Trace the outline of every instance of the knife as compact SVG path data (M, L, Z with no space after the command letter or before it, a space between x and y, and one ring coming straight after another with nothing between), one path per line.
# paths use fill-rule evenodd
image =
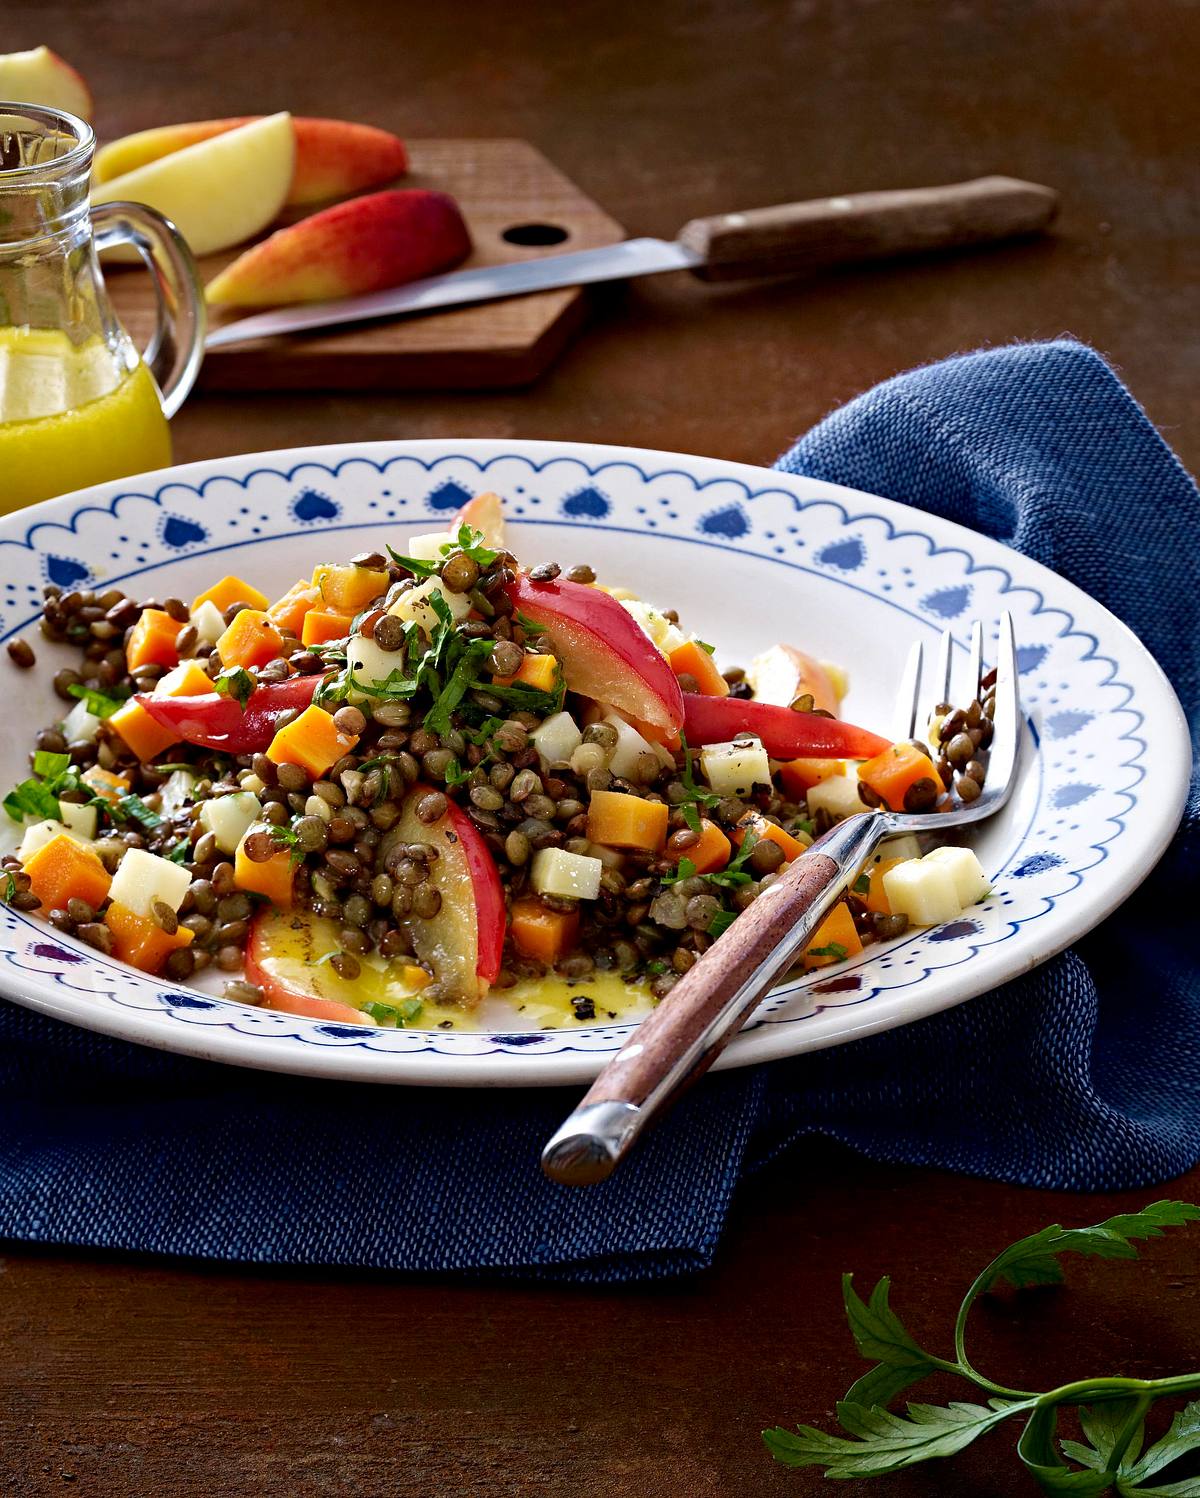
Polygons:
M997 241L1039 232L1047 227L1058 211L1058 193L1047 187L1000 175L945 186L874 192L820 199L690 220L673 241L641 237L598 248L442 274L365 295L286 308L246 317L210 332L205 345L207 351L252 339L417 313L545 290L687 269L704 280L746 279L808 273L843 265Z

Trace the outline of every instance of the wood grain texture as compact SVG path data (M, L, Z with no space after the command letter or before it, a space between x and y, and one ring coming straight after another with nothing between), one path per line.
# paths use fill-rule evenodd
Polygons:
M839 876L839 865L827 855L814 852L800 857L763 898L755 901L682 979L596 1079L579 1106L602 1102L624 1102L640 1106L661 1083L676 1061L698 1042L762 964L763 954L776 952L787 937L794 937L807 915ZM698 1062L689 1079L694 1080L714 1062L758 1003L761 991L744 1000L739 1021ZM762 983L763 992L770 985L770 977Z
M104 138L168 121L280 108L365 119L417 138L527 137L633 233L672 236L687 219L753 205L1004 172L1059 187L1064 211L1049 238L969 255L766 286L704 286L688 275L656 277L601 296L598 316L543 381L523 392L201 395L171 424L179 461L314 442L459 435L611 441L766 463L829 409L899 370L982 344L1075 333L1104 351L1192 470L1200 466L1194 261L1200 226L1194 167L1200 112L1194 65L1200 18L1183 0L1006 0L952 7L930 0L802 5L776 0L699 7L685 0L575 0L568 6L293 0L267 14L255 1L5 0L3 48L50 44L89 73ZM767 1461L757 1434L766 1424L830 1423L833 1403L862 1371L840 1312L839 1274L853 1269L860 1289L891 1273L894 1303L918 1338L940 1351L963 1289L999 1246L1051 1222L1089 1223L1163 1195L1200 1200L1200 1170L1164 1186L1085 1197L868 1162L812 1136L741 1191L712 1273L690 1283L593 1292L155 1263L10 1244L0 1271L0 1476L18 1498L77 1493L92 1498L376 1498L816 1498L842 1489ZM983 1306L973 1344L979 1365L1014 1387L1096 1373L1165 1374L1195 1366L1200 1310L1194 1234L1150 1244L1142 1265L1072 1263L1069 1288ZM1028 1498L1032 1487L1002 1433L955 1458L885 1479L877 1498Z
M262 339L210 352L200 374L203 389L224 391L315 390L485 389L527 384L542 374L586 320L588 291L566 288L432 314L300 335ZM459 269L524 261L556 253L597 247L623 239L622 227L575 186L527 141L515 140L409 140L411 170L396 186L447 191L459 201L471 233L474 251ZM140 346L145 346L155 325L156 308L150 278L138 270L106 264L105 271L118 314ZM567 239L546 249L504 240L504 231L532 223L566 230ZM206 282L238 256L240 249L206 257L198 265ZM220 326L246 313L240 309L212 313L212 326Z
M777 205L689 221L678 234L681 242L705 258L695 273L708 281L772 274L811 274L824 269L999 242L1039 232L1049 226L1059 207L1058 193L1044 186L1003 177L990 177L962 183L836 196L810 202Z

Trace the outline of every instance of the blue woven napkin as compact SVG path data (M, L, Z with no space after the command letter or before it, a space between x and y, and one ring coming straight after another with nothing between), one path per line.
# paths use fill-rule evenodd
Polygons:
M612 1181L583 1192L549 1185L538 1171L538 1150L577 1092L444 1092L333 1084L224 1067L130 1047L7 1005L0 1006L0 1235L12 1238L257 1262L530 1275L547 1279L622 1281L689 1272L710 1263L737 1180L809 1132L832 1136L879 1160L926 1164L1043 1186L1091 1189L1137 1186L1182 1172L1200 1157L1200 983L1192 943L1180 918L1196 890L1199 799L1194 782L1185 824L1168 855L1145 888L1085 942L996 994L885 1035L765 1068L711 1077L690 1094ZM778 466L889 496L995 535L1083 586L1140 634L1171 676L1196 729L1200 695L1200 590L1196 573L1200 494L1103 360L1082 345L1061 342L1007 348L948 361L889 381L836 413L798 443Z

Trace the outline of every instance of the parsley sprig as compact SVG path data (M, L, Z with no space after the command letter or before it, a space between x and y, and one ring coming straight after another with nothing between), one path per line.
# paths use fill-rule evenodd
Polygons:
M483 545L484 538L482 533L463 523L455 537L440 546L441 561L430 561L402 555L388 545L387 550L392 560L411 575L426 578L439 574L444 563L453 555L462 554L476 562L483 571L493 566L500 553Z
M679 776L685 795L678 805L688 827L698 835L701 831L701 810L710 810L720 802L722 797L696 783L693 768L693 751L689 748L685 735L681 735L681 745L684 763Z
M854 1383L835 1409L845 1435L828 1434L809 1426L763 1431L765 1444L778 1462L795 1467L823 1466L827 1478L876 1477L962 1450L980 1435L1016 1415L1026 1418L1016 1453L1045 1493L1091 1498L1115 1490L1124 1498L1200 1498L1200 1477L1171 1481L1169 1469L1183 1456L1200 1449L1200 1399L1188 1403L1158 1440L1143 1451L1146 1415L1155 1400L1200 1392L1200 1372L1156 1379L1086 1378L1042 1393L1008 1388L976 1371L966 1352L966 1324L975 1301L1005 1281L1017 1288L1058 1283L1064 1278L1059 1259L1066 1252L1107 1259L1137 1259L1136 1241L1162 1236L1163 1229L1200 1219L1200 1206L1165 1200L1082 1229L1052 1225L1008 1247L978 1275L964 1297L955 1322L953 1357L931 1355L915 1340L889 1305L890 1280L884 1276L865 1303L854 1290L850 1274L842 1278L846 1313L857 1348L874 1366ZM956 1374L985 1392L986 1403L955 1401L946 1406L908 1403L906 1416L887 1408L901 1392L933 1373ZM1085 1442L1056 1438L1059 1410L1076 1408Z

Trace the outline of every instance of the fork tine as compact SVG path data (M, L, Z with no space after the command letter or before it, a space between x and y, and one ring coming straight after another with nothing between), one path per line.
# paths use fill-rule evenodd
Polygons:
M1007 610L1001 616L998 636L993 739L990 750L988 770L988 786L1004 786L1010 782L1014 773L1019 753L1022 727L1019 693L1014 621Z
M975 620L972 625L970 651L970 687L974 697L979 698L983 673L983 621Z
M936 705L950 704L953 640L950 629L945 629L939 639L936 664L935 685L940 694L937 699Z
M910 649L897 694L895 710L895 740L899 741L915 736L920 703L920 686L923 664L923 644L918 639Z

